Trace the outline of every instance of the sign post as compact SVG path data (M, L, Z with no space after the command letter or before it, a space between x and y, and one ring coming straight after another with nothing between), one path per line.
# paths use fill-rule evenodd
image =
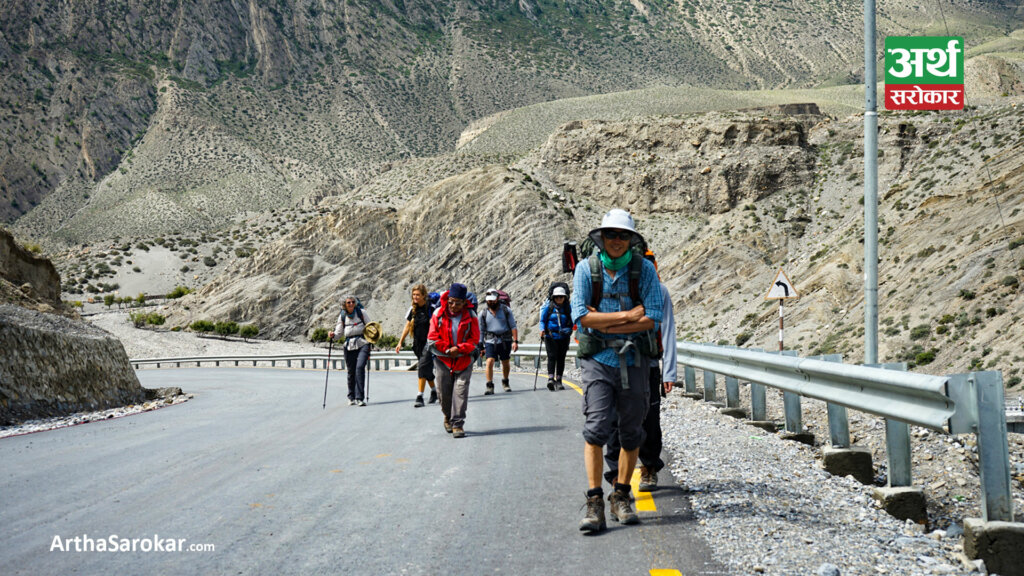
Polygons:
M764 299L767 300L778 300L779 304L779 351L784 351L784 301L788 299L795 299L799 298L799 294L793 286L781 267L777 273Z

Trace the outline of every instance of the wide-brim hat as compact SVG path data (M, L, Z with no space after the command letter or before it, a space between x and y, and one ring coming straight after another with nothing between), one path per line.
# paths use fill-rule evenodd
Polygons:
M603 239L601 235L601 231L606 229L627 230L633 233L635 237L631 245L635 244L642 237L636 229L633 218L628 211L621 209L613 209L605 213L600 226L590 231L588 236L600 250L604 251Z
M362 337L370 343L372 344L376 344L383 334L382 327L379 322L373 321L366 325L363 331Z

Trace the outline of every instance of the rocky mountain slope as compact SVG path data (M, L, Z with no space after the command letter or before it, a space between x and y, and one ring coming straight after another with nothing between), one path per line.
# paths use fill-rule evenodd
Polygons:
M551 280L564 279L559 262L562 241L581 238L610 206L629 207L659 257L661 276L674 295L679 338L771 348L777 347L777 308L762 299L777 270L782 266L803 297L786 305L786 347L808 354L840 351L853 362L862 359L863 322L862 117L832 119L806 107L794 116L775 109L615 121L582 121L565 124L534 152L512 164L485 166L436 182L398 208L366 202L340 206L267 247L182 302L169 321L183 325L193 318L212 317L259 323L264 333L283 338L301 337L317 326L331 327L342 294L356 293L391 334L399 331L410 285L422 281L435 288L461 278L477 292L496 285L511 291L530 340L542 292ZM1024 259L1024 216L1022 210L1024 107L1013 104L944 114L882 114L880 120L880 357L911 362L921 370L945 373L983 367L1001 369L1017 383L1021 351L1013 328L1024 313L1019 283Z
M777 3L590 0L567 3L554 0L400 0L315 3L290 0L271 5L233 1L149 3L127 0L65 3L0 1L0 116L0 221L18 220L19 233L57 245L154 234L191 233L223 227L245 213L295 205L298 200L347 193L395 161L451 151L464 127L493 113L539 102L660 85L699 85L723 88L806 87L853 80L860 66L861 12L840 0ZM1020 8L1000 2L956 0L946 3L942 16L973 44L1005 38ZM940 13L928 5L880 9L880 33L939 32Z

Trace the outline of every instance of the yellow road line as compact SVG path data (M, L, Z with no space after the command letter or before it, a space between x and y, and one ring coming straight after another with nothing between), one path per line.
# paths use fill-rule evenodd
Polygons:
M583 394L581 387L567 380L563 380L563 384L567 385L576 391L581 395Z
M682 573L680 571L672 569L652 569L648 572L650 576L682 576Z

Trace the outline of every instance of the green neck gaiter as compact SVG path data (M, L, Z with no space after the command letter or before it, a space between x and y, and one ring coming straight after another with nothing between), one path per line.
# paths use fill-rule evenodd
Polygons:
M621 256L614 259L608 256L606 252L602 251L600 253L600 259L604 266L609 269L616 272L627 266L631 260L632 256L632 250L628 250Z

